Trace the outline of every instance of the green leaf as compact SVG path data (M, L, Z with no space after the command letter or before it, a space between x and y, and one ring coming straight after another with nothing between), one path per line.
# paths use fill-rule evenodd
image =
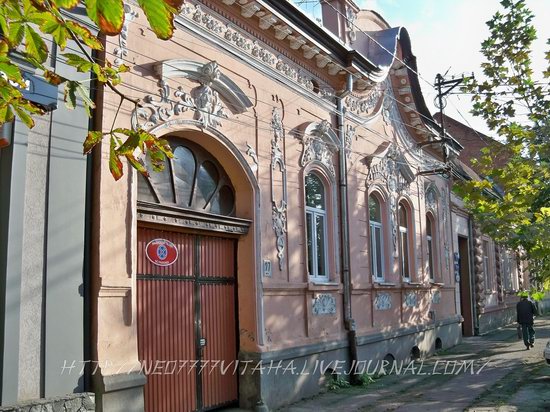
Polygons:
M67 43L67 39L70 39L70 34L64 22L52 16L44 22L41 26L41 30L45 33L51 34L54 40L59 46L63 51L65 48Z
M119 180L123 174L123 166L116 152L116 143L115 136L111 135L110 145L110 149L109 164L110 171L115 180Z
M70 30L86 44L89 48L96 50L103 50L103 45L96 36L95 36L85 27L73 21L67 21L67 28Z
M44 78L51 84L56 86L67 81L67 79L47 69L44 73Z
M116 35L121 32L124 20L124 15L123 0L86 0L86 7L87 13L91 20L95 22L104 33L110 35Z
M12 48L18 47L23 41L25 34L25 24L12 22L9 26L9 30L7 38Z
M89 90L80 83L77 83L76 87L76 91L82 100L84 105L84 107L89 117L91 117L91 109L94 109L96 106L92 99L89 96Z
M76 89L78 82L74 81L69 81L65 84L64 95L64 99L66 107L70 110L74 110L76 107Z
M89 154L94 147L103 139L104 134L100 131L90 131L87 136L84 142L83 147L83 153L84 155Z
M46 61L48 54L48 49L45 42L39 34L33 29L29 26L26 26L26 32L25 39L26 51L30 56L38 61L38 62L43 63Z
M24 87L25 83L20 70L18 66L14 64L7 62L0 61L0 72L2 72L6 75L8 79L18 84L22 87Z
M71 66L75 67L79 72L87 73L91 70L94 63L88 60L80 55L72 53L66 53L62 55L66 59L66 63Z
M78 4L78 0L55 0L53 1L57 7L68 9L74 8Z
M174 29L173 20L174 14L177 10L170 3L178 4L178 1L172 2L165 0L138 0L138 3L144 12L152 29L158 38L166 40L172 37Z

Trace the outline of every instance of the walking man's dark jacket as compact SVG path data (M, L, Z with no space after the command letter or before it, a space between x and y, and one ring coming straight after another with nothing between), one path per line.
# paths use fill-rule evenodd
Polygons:
M521 324L527 324L532 325L534 322L534 317L537 313L535 305L530 301L526 299L524 301L523 299L517 303L517 322Z

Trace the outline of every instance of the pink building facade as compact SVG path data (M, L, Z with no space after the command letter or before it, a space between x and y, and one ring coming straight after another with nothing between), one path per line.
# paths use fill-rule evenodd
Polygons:
M98 97L103 109L95 127L108 131L112 124L144 128L168 140L175 154L162 172L143 177L126 166L124 178L115 183L108 170L109 145L94 154L94 201L92 213L92 356L100 367L92 377L99 410L141 411L200 410L227 405L276 408L319 392L336 374L344 374L359 361L410 360L453 345L461 340L460 273L469 274L465 256L471 249L460 248L451 211L451 182L443 160L460 150L459 143L434 144L440 133L424 102L408 33L404 28L392 28L375 12L360 11L352 1L329 1L321 10L322 26L290 1L207 1L187 1L176 21L177 30L170 42L157 41L139 10L127 7L124 36L106 47L115 64L127 63L133 68L125 75L123 92L144 102L137 108L124 104L116 117L119 97L107 90ZM184 361L203 361L212 373L201 373Z

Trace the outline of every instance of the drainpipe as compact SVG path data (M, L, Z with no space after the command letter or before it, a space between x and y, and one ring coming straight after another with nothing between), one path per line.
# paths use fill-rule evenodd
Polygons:
M346 84L346 88L337 98L337 113L338 135L340 140L339 161L339 173L340 181L339 185L340 193L340 206L341 244L343 285L344 289L343 299L344 311L344 325L347 332L349 347L349 353L351 365L350 370L350 377L352 385L358 383L358 376L353 372L358 360L357 353L357 346L355 322L352 316L351 299L350 255L349 226L348 198L347 183L347 159L344 126L344 119L345 115L344 111L343 100L352 90L353 86L353 76L348 74Z

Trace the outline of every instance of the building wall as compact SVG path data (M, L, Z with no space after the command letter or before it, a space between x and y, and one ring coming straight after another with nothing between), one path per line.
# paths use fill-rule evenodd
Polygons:
M0 349L1 405L9 405L41 398L54 397L84 391L85 385L82 369L85 360L87 322L85 316L86 277L85 267L87 191L87 177L88 161L82 154L81 144L87 133L89 121L83 106L69 112L64 106L62 89L51 96L53 103L57 98L57 109L35 119L36 125L30 130L18 120L11 125L11 145L0 150L0 184L2 195L0 199L0 326ZM84 80L89 79L89 74L77 74L61 63L54 60L49 63L58 74ZM45 93L39 84L42 80L35 76L32 80L33 89L38 93ZM32 70L22 67L31 76ZM40 95L42 100L48 96Z

